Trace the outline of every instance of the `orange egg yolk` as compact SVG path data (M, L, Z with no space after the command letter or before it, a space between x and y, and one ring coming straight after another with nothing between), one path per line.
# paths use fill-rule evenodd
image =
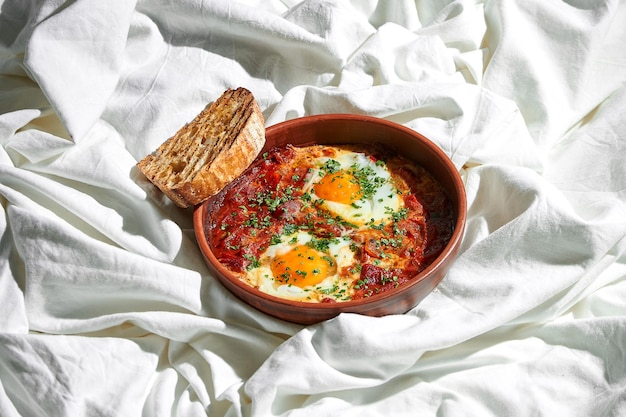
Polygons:
M305 245L298 245L285 254L276 256L271 262L270 266L274 277L276 281L286 284L292 284L301 287L311 286L318 284L326 278L336 273L336 265L330 256Z
M314 186L314 189L317 196L322 199L346 204L350 204L360 199L362 196L360 185L354 176L345 170L344 170L333 173L324 175Z

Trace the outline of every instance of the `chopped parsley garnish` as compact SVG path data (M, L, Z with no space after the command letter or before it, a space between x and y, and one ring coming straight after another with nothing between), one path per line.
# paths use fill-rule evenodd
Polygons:
M321 258L324 260L330 265L328 266L334 266L334 261L331 256L325 255Z
M306 192L301 195L300 199L305 202L310 202L312 199L310 192Z
M408 218L408 209L405 207L400 209L396 212L391 213L393 220L397 222ZM391 212L391 209L390 209L386 207L387 212Z
M319 168L327 174L332 174L339 171L341 168L341 164L336 160L333 159L329 159Z
M271 212L275 211L278 207L288 201L293 199L294 188L291 185L282 190L279 189L274 192L273 190L258 191L254 197L249 199L249 204L253 207L265 205L268 209ZM245 206L239 206L244 210L245 210Z
M339 239L337 238L314 238L307 242L307 246L311 247L312 248L321 252L328 252L331 243L339 243Z
M251 214L248 218L244 223L244 226L249 227L259 228L259 221L257 217L256 213L251 213Z
M281 239L280 235L276 234L275 234L271 236L269 244L271 245L275 245L280 244L282 240Z
M377 189L387 181L385 178L377 176L375 170L371 166L359 167L356 163L350 167L350 173L354 176L358 183L364 199L369 198L375 193Z
M316 287L316 290L319 292L323 294L330 295L339 292L339 289L337 285L333 285L332 287L326 288L320 287Z
M255 256L251 254L244 254L243 256L246 260L250 262L248 266L247 265L247 270L249 270L260 267L261 265L260 260Z
M367 282L364 280L360 279L355 283L354 288L356 289L360 289L366 287L367 287Z
M283 232L281 232L285 235L290 235L296 232L298 228L299 227L295 224L292 224L288 223L283 226Z
M386 246L390 246L394 248L399 248L402 244L402 238L381 238L380 242L381 244Z

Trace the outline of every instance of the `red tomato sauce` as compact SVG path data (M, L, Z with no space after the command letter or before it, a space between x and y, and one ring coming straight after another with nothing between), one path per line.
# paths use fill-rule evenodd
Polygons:
M390 155L378 149L371 151L371 158L385 160L389 171L400 187L404 208L394 216L392 221L363 230L356 231L353 226L309 203L302 190L309 168L298 163L301 152L296 148L288 146L274 149L260 157L236 180L230 184L217 196L214 204L215 210L205 226L210 246L220 262L235 273L245 274L278 236L304 231L321 238L332 238L349 233L353 241L360 276L354 279L352 299L361 299L395 288L411 280L439 255L450 239L454 228L452 206L441 185L423 168L394 155ZM391 256L398 259L397 267L380 266L382 260ZM339 272L347 277L354 273L354 267ZM321 302L335 302L335 298L327 297Z

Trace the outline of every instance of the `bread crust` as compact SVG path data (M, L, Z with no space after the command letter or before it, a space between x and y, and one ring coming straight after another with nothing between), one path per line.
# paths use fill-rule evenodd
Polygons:
M181 128L175 135L168 139L153 152L136 164L143 174L177 205L184 208L199 204L220 191L247 168L258 155L265 143L265 122L261 111L252 93L243 87L234 90L228 89L213 103L209 105L190 122Z

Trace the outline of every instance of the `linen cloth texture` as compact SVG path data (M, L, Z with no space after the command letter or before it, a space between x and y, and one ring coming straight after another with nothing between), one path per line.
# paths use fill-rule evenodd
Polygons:
M626 416L626 47L626 2L615 0L439 0L303 0L263 1L161 0L0 0L0 416L33 416L456 416ZM377 318L348 314L308 328L269 317L238 301L216 281L204 264L193 234L192 211L177 208L141 175L134 165L230 87L251 89L262 109L268 126L304 115L331 113L365 114L398 122L427 136L449 155L464 179L468 201L468 221L461 254L437 289L407 314Z

